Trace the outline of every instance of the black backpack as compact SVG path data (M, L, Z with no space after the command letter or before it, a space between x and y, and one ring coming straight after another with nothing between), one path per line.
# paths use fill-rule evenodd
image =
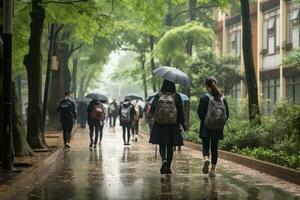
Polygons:
M71 119L73 118L72 109L72 104L70 100L68 99L63 99L61 102L60 106L60 110L61 118L64 119Z

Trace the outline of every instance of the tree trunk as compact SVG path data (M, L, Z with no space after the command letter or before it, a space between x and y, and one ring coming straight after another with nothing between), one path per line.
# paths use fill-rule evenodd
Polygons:
M74 98L78 97L77 96L77 83L76 85L77 79L77 70L78 62L78 58L73 58L73 66L72 75L72 79L73 85L72 83L73 88L72 91L73 89Z
M189 0L189 21L191 21L195 20L196 6L197 0ZM189 37L187 41L186 48L186 53L190 56L192 56L193 45L193 41L191 37Z
M87 75L85 72L80 79L79 88L78 96L81 97L85 96L84 95L84 91L82 90L84 90L84 86L85 80L87 76Z
M247 82L248 94L248 99L249 117L250 121L251 121L255 120L258 115L260 114L259 110L258 95L258 89L256 79L254 64L252 46L252 35L250 18L249 5L249 1L247 0L240 0L241 5L243 36L242 40L244 64L245 66L245 73Z
M155 70L155 66L154 57L155 56L151 55L151 63L152 79L152 88L153 92L156 92L157 90L156 82L155 77L153 71ZM150 35L150 48L151 54L153 53L154 45L154 36L152 35Z
M84 84L82 93L83 97L86 93L88 89L88 85L89 86L92 79L94 75L94 73L92 70L88 75L86 79L85 78L86 82Z
M12 126L13 142L15 156L32 156L33 152L28 143L26 139L26 132L23 120L22 119L22 115L20 112L19 107L19 100L15 83L13 81L12 88L12 118L13 122Z
M24 65L26 66L28 79L28 109L27 132L27 140L31 148L48 148L44 140L41 130L41 121L42 111L41 107L42 103L42 67L41 60L42 62L41 44L43 29L45 14L45 10L42 4L42 0L32 0L32 10L30 14L31 18L30 30L29 47L29 52L24 58Z
M147 85L146 72L145 67L146 57L144 52L142 52L141 55L141 59L142 75L143 82L144 94L145 99L148 95L147 92Z

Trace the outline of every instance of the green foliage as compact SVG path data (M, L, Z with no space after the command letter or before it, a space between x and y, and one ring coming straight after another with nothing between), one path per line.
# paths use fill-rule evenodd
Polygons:
M300 48L299 48L297 49L296 49L292 51L289 53L288 54L284 59L283 63L286 64L294 65L298 67L299 69L300 67Z
M220 147L225 150L236 152L259 159L289 167L298 168L300 163L299 157L300 147L299 133L300 129L299 122L300 124L300 104L290 103L286 101L283 101L277 105L272 115L263 117L261 124L249 124L249 121L245 118L239 117L241 113L235 113L231 108L231 115L234 118L230 118L227 129L225 126L224 140L221 143Z
M154 56L158 58L161 63L165 63L169 60L171 60L173 66L178 66L183 65L189 56L185 53L185 46L188 38L192 38L194 46L210 46L214 36L214 34L212 30L203 26L200 22L193 21L182 26L177 27L167 31L157 44L154 51Z
M237 150L236 153L239 153L243 155L251 157L257 159L265 161L270 162L287 167L298 169L300 168L300 154L292 154L292 155L284 151L276 151L260 147L252 149L248 148L246 148L241 150Z

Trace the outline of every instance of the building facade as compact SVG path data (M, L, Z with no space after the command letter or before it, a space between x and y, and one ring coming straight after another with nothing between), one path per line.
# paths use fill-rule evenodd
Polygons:
M252 4L250 9L252 30L252 39L253 53L257 82L259 90L259 95L264 98L265 106L265 112L270 113L276 104L281 98L285 98L290 101L296 102L300 102L300 72L293 66L288 66L283 64L284 57L292 50L300 47L300 5L290 0L260 0ZM214 47L215 51L220 55L234 55L240 57L240 65L238 66L242 74L244 73L244 68L242 52L242 36L241 15L227 16L220 11L215 14L216 23L215 27L216 37L216 41ZM247 92L244 81L232 88L231 96L238 100L247 96Z

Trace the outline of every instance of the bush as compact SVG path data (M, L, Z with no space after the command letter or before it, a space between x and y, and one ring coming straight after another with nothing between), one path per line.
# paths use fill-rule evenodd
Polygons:
M247 148L240 150L236 150L236 152L241 154L247 156L261 160L274 163L277 164L287 167L298 169L300 168L300 154L289 154L286 152L282 151L276 152L272 150L263 148L262 147L258 147L253 149Z

